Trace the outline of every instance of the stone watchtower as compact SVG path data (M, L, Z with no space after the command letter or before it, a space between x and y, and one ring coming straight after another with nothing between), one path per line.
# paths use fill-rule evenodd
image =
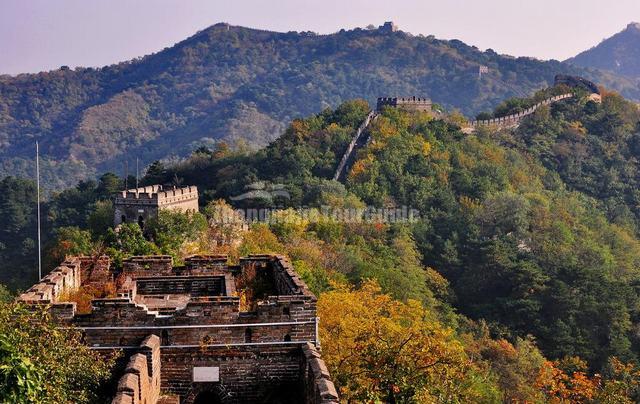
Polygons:
M134 189L130 189L117 194L115 200L115 206L114 223L116 226L122 223L138 223L142 228L149 218L157 217L159 210L171 210L185 212L189 211L194 212L198 212L198 191L196 186L189 186L181 188L158 185L152 185Z
M388 21L378 28L382 32L388 33L397 32L398 30L398 26L392 21Z
M414 97L379 97L377 100L377 111L381 111L385 107L390 107L399 108L410 111L432 112L432 103L430 99L417 97L413 96Z

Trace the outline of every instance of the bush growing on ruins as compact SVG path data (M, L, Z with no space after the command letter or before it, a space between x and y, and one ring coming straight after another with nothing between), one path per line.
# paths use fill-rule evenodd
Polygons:
M83 345L79 331L59 328L52 321L44 307L40 309L29 308L13 303L0 303L0 400L4 403L18 403L60 404L83 403L90 404L99 402L98 392L100 384L108 378L115 359L103 356Z
M108 247L106 249L107 254L113 258L115 266L120 266L124 258L135 255L149 255L158 253L159 249L156 245L146 240L140 227L137 223L124 223L119 226L117 230L113 229L108 229L105 239Z
M193 243L203 236L207 226L207 221L204 215L197 212L192 212L184 213L164 210L159 212L158 216L150 220L147 227L148 231L156 245L163 254L171 255L176 262L181 262L182 258L190 253L195 253L199 251L184 251L189 249L188 243ZM197 248L197 246L190 246L193 248Z

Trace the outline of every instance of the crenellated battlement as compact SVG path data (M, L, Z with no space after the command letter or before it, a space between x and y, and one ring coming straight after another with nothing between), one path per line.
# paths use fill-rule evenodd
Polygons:
M67 293L78 289L81 284L81 269L82 263L80 257L71 257L62 263L25 292L18 297L18 300L27 303L40 303L47 304L58 303L61 296Z
M523 118L532 114L539 108L560 101L573 97L573 93L567 93L548 98L521 112L502 117L485 120L472 121L472 127L485 126L493 126L506 127L517 126Z
M129 358L117 388L113 403L138 402L154 403L160 389L190 404L210 382L220 382L241 402L258 402L269 393L270 388L288 389L292 383L300 387L298 403L338 403L337 394L319 354L317 300L285 256L259 254L240 258L239 265L229 265L227 255L204 255L187 256L184 266L174 266L172 257L164 255L132 256L124 261L121 269L111 268L108 257L71 257L22 295L19 300L31 304L49 304L51 315L66 325L78 328L83 334L83 340L93 349L104 351L123 351ZM86 294L96 289L96 281L103 278L115 289L91 300L89 310L76 310L77 302L63 300L86 299ZM210 375L212 379L203 380L195 376L200 371ZM246 374L256 374L266 379L247 378Z
M125 222L133 223L137 222L142 228L147 220L156 217L160 210L171 210L185 212L197 212L199 194L196 186L190 186L179 188L160 185L152 185L133 189L126 190L116 194L114 204L115 208L114 223L116 226Z
M381 111L385 107L390 107L399 108L412 111L417 111L430 112L432 109L432 102L430 99L418 97L412 96L414 97L378 97L377 102L376 110Z

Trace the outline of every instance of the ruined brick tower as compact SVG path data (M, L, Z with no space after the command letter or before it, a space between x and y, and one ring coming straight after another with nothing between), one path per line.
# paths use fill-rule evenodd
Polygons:
M117 194L115 200L115 206L114 223L116 226L122 223L138 223L142 227L149 219L157 216L160 210L173 210L185 212L189 211L198 212L198 191L196 186L189 186L181 188L171 187L167 187L160 185L152 185L133 189L127 190Z
M103 352L123 351L124 361L116 371L118 382L111 390L112 404L143 403L147 404L277 403L338 404L338 396L320 353L316 299L285 257L277 255L253 255L240 259L239 265L228 265L226 256L200 255L187 258L184 266L174 266L171 256L150 256L132 257L123 262L121 269L112 269L108 258L71 257L18 298L28 304L46 304L60 323L82 329L84 341L93 349ZM109 283L114 286L113 296L93 299L88 307L80 307L73 297L83 293L83 288Z

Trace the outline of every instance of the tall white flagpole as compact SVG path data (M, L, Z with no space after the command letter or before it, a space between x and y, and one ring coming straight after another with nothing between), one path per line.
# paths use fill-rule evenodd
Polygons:
M42 279L41 252L41 224L40 201L40 188L39 165L39 145L37 140L36 143L36 169L37 191L37 226L38 248L38 272L39 280Z

